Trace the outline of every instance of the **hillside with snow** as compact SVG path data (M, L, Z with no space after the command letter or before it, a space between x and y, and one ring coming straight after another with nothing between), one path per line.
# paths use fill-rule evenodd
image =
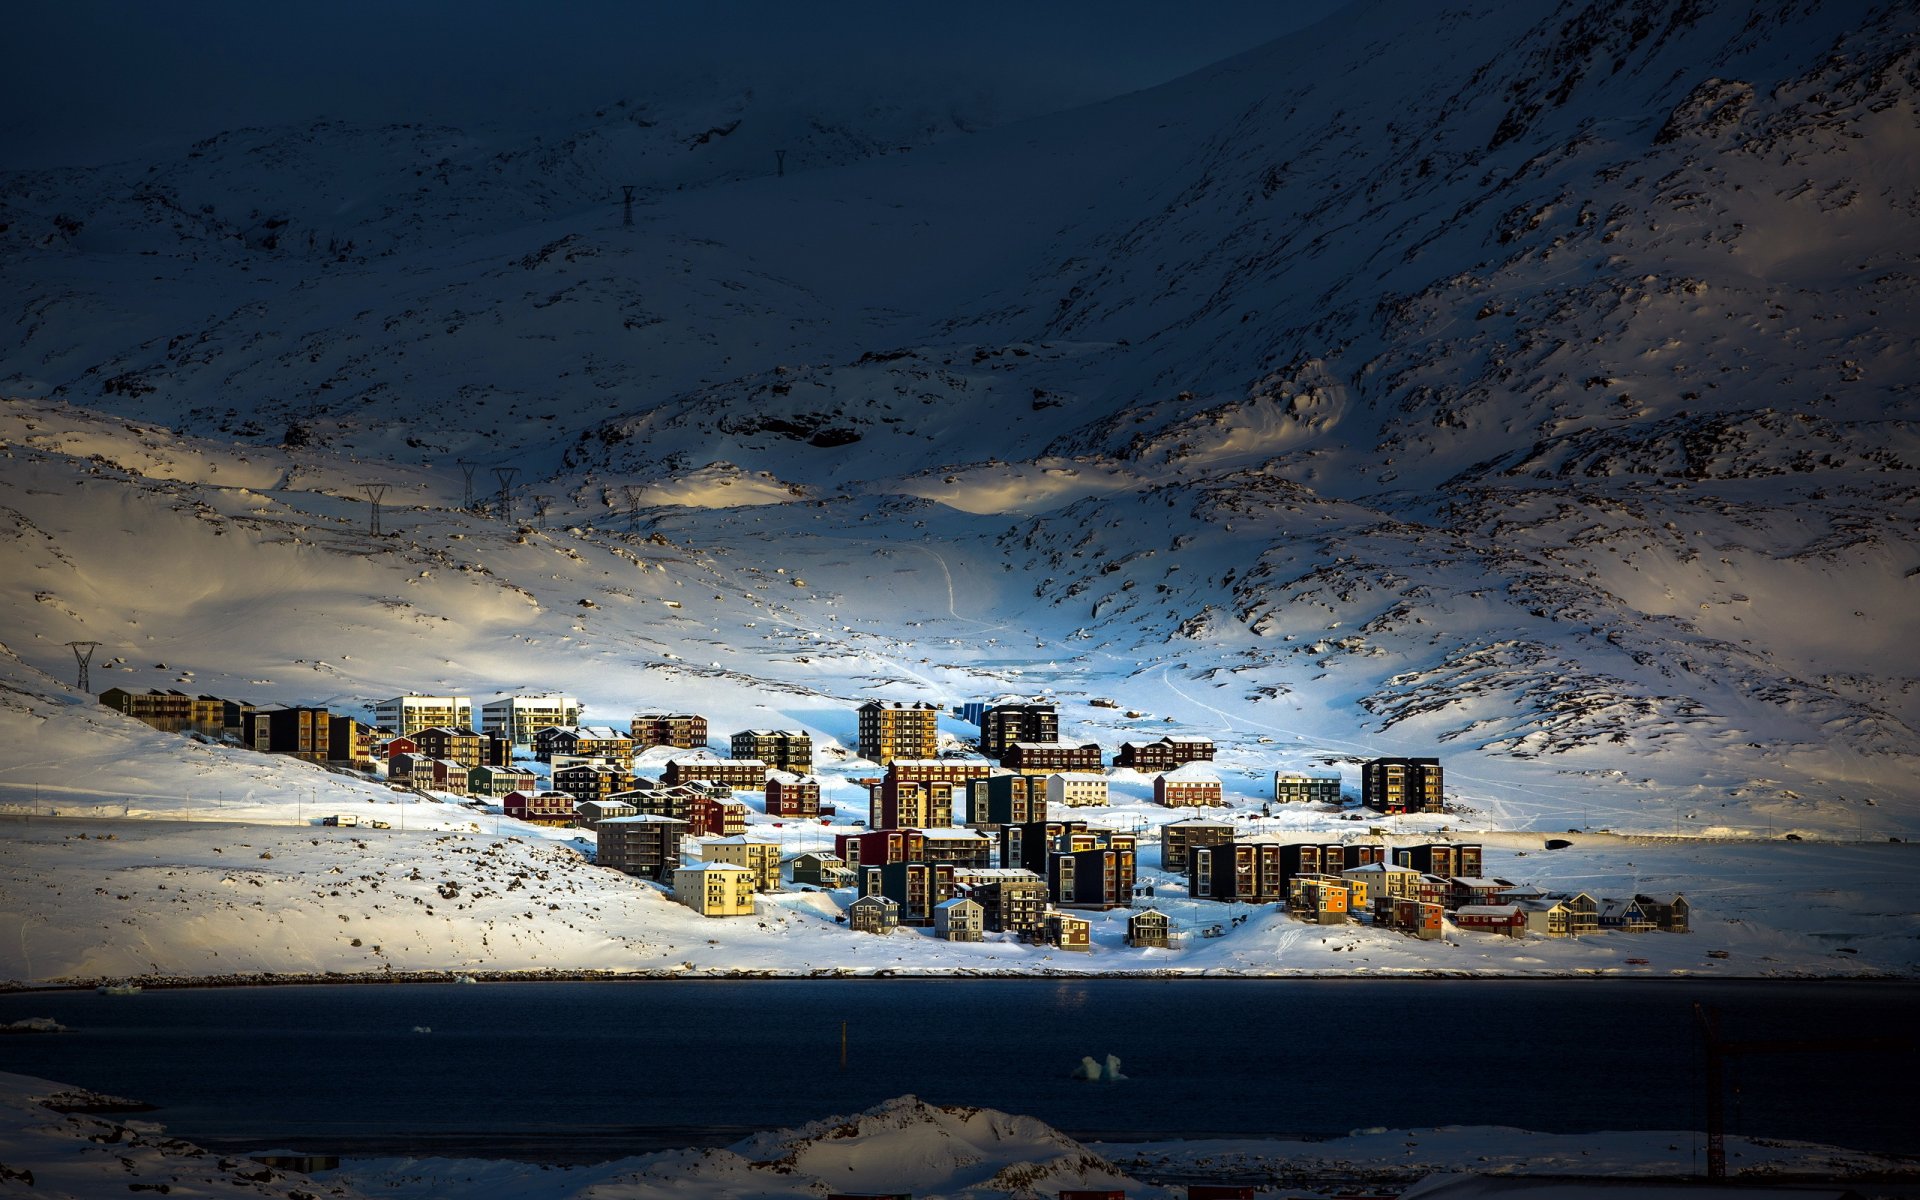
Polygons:
M1461 828L1549 830L1874 842L1920 835L1920 726L1914 245L1920 245L1920 18L1905 4L1646 1L1539 6L1382 0L1161 87L1006 125L986 105L873 102L852 84L799 106L736 90L604 105L532 130L338 122L217 132L160 160L0 174L0 269L15 318L0 334L0 587L10 810L214 815L279 823L317 786L352 804L391 803L378 785L143 732L69 693L71 640L99 641L92 682L356 709L398 692L572 691L609 724L647 706L702 711L724 733L768 724L810 729L844 799L855 705L868 698L1054 698L1068 734L1105 743L1173 731L1211 734L1245 808L1274 768L1340 768L1379 754L1439 754ZM1874 969L1910 970L1909 932L1887 913L1839 934L1884 936ZM9 963L15 978L129 970L70 947L58 965ZM489 817L421 805L423 829L483 838ZM1786 969L1818 970L1831 945L1775 947ZM386 485L381 536L367 533L366 483ZM1117 815L1148 820L1137 783Z

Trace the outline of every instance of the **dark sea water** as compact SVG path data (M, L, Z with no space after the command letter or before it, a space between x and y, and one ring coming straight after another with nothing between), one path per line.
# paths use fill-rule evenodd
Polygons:
M1552 1132L1705 1127L1704 1062L1693 1003L1717 1006L1724 1037L1757 1043L1909 1034L1920 1011L1920 985L1838 982L1111 980L759 980L337 986L151 991L127 998L76 992L0 995L0 1023L49 1015L74 1028L68 1035L0 1037L0 1068L146 1100L174 1134L224 1148L292 1146L319 1152L468 1154L582 1162L669 1146L723 1144L749 1132L857 1110L899 1094L1031 1114L1078 1137L1125 1141L1177 1137L1342 1135L1355 1128L1495 1123ZM1730 1063L1728 1132L1920 1154L1912 1100L1920 1054L1905 1050L1751 1053ZM1069 1077L1083 1055L1121 1057L1125 1081L1093 1084Z

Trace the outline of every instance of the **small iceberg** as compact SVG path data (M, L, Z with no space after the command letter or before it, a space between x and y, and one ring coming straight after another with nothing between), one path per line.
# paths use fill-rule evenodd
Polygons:
M412 1026L412 1032L419 1034L431 1034L431 1027L419 1025Z
M1089 1081L1098 1081L1113 1082L1127 1079L1120 1071L1121 1061L1117 1056L1109 1054L1102 1063L1090 1056L1083 1057L1080 1064L1072 1074L1073 1078Z
M37 1017L15 1021L9 1024L0 1025L0 1034L60 1033L69 1031L68 1027L51 1018Z
M453 978L452 982L459 984L473 984L477 982L474 976L467 974L456 974Z
M141 993L141 987L136 984L123 982L114 984L102 985L97 989L100 995L123 996L135 995Z

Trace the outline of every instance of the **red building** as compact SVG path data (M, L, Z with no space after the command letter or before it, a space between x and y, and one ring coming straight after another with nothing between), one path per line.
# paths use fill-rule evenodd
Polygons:
M792 818L814 818L820 815L820 782L817 777L796 775L783 771L772 771L767 775L765 809L769 816Z
M692 836L725 837L745 834L747 830L748 809L745 803L702 795L690 798L686 807L686 818L688 822L688 834Z
M1516 938L1523 935L1525 928L1525 915L1518 905L1465 905L1456 910L1453 915L1454 924L1463 929L1499 933Z
M854 868L898 862L924 861L926 852L924 834L917 829L885 829L863 833L838 834L835 839L835 851L849 866Z
M571 824L575 817L575 797L565 792L545 790L541 791L513 791L503 798L503 810L506 817L542 824Z

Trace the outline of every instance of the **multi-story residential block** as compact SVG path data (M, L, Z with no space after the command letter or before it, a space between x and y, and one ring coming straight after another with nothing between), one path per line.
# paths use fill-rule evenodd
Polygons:
M1012 744L1001 756L1000 766L1026 774L1044 776L1060 772L1100 772L1104 767L1101 747L1096 743L1019 741Z
M1049 802L1045 780L1020 774L997 774L967 781L969 826L996 834L1000 826L1046 821Z
M680 865L681 836L687 827L687 822L653 814L641 813L632 816L612 817L597 822L594 828L597 844L596 861L598 865L640 877L661 881L671 880Z
M793 818L817 818L820 811L820 779L810 775L797 775L782 769L769 770L766 778L765 811L770 817Z
M336 715L331 718L329 734L329 762L348 765L359 770L372 770L377 762L374 747L377 732L374 728L350 717Z
M844 833L835 835L835 852L854 868L908 861L926 861L926 834L920 829L884 829L857 833Z
M629 729L637 750L657 746L668 746L690 749L706 748L708 738L708 724L706 718L698 715L651 712L635 714Z
M1064 833L1089 829L1086 821L1052 820L1003 825L998 831L1000 849L999 860L1001 867L1016 867L1031 871L1045 879L1048 854L1053 850L1056 840Z
M702 859L708 862L726 862L747 868L754 873L754 887L756 891L771 892L780 890L781 878L780 864L781 848L777 841L756 838L743 834L703 840L700 844Z
M702 862L680 866L672 872L674 899L707 917L752 916L756 911L754 873L747 868L724 862Z
M571 794L581 801L607 799L618 793L624 793L633 787L634 779L629 773L598 763L584 763L558 768L551 773L554 788Z
M1317 874L1338 875L1350 867L1383 861L1385 849L1381 843L1369 841L1357 842L1282 843L1283 878L1289 878L1298 874Z
M1383 862L1376 862L1345 868L1337 873L1351 884L1364 884L1368 898L1366 906L1377 910L1397 899L1417 897L1421 872L1412 868Z
M1156 775L1154 783L1155 803L1169 807L1196 807L1223 806L1225 802L1222 781L1210 770L1196 764L1187 764Z
M1277 771L1274 776L1274 801L1285 803L1313 803L1339 807L1342 803L1342 781L1340 773L1284 771Z
M808 851L800 854L793 861L792 873L795 884L806 884L826 888L836 888L852 886L857 882L857 874L841 855L820 851Z
M410 694L376 702L372 707L376 725L397 734L410 736L421 730L436 726L455 728L471 728L473 724L473 705L470 697L454 696L430 696Z
M956 897L937 904L934 908L933 928L936 936L944 940L962 942L979 942L984 940L984 910L980 904L970 898Z
M515 745L532 745L537 732L547 728L580 726L582 707L577 698L558 694L537 696L507 696L482 704L480 728L484 733L505 738Z
M1194 817L1166 823L1160 826L1162 841L1162 869L1183 874L1189 870L1192 849L1201 846L1221 845L1233 841L1235 829L1231 823L1200 817Z
M964 785L975 779L986 777L996 772L994 764L981 757L956 755L952 757L919 759L897 759L888 764L887 777L900 782L935 782Z
M1091 948L1091 925L1087 919L1056 910L1050 910L1046 915L1043 935L1046 944L1061 950L1077 952L1089 952Z
M1026 937L1036 937L1042 933L1050 897L1047 881L1033 872L1014 868L955 869L956 888L982 905L986 930L998 932L1010 932Z
M511 791L503 797L503 814L509 818L545 825L567 825L576 822L575 798L565 792L542 790L530 785L527 789Z
M1476 843L1431 843L1398 848L1393 849L1393 860L1396 864L1413 868L1421 872L1448 877L1474 877L1483 874L1483 847Z
M1507 894L1515 885L1507 879L1475 876L1448 877L1450 909L1465 906L1500 906L1512 903Z
M436 758L449 759L470 767L484 764L487 760L487 740L475 730L463 727L431 726L414 731L411 735L421 752Z
M390 760L400 754L418 753L418 744L413 738L396 735L382 738L376 734L375 753L378 759Z
M253 715L253 726L249 746L258 752L287 754L308 762L323 763L333 758L331 746L332 717L326 708L296 707L256 710Z
M871 828L951 827L955 795L964 785L946 782L902 781L891 773L881 781L869 786L869 824Z
M954 866L948 863L916 862L895 862L876 866L861 866L862 892L868 895L879 894L891 897L901 904L900 922L904 925L919 926L931 925L933 907L954 896Z
M599 758L624 764L630 760L634 752L634 742L630 736L610 726L549 726L535 732L533 744L536 758L541 761L552 761L557 757Z
M1252 903L1271 903L1284 900L1287 894L1286 877L1283 867L1284 844L1268 842L1229 842L1220 844L1192 846L1189 859L1189 894L1195 898Z
M745 803L724 798L709 792L705 794L697 794L688 801L687 811L691 834L695 836L712 836L731 837L744 835L747 830L749 809Z
M116 687L99 694L98 699L101 704L161 731L178 733L197 732L212 737L222 736L227 727L227 701L211 696L193 696L174 690L150 689L143 693Z
M1103 775L1086 772L1060 772L1046 777L1046 799L1048 804L1058 807L1101 807L1109 804L1109 786L1107 778ZM1032 819L1045 819L1042 814Z
M687 821L689 802L697 796L691 789L642 786L608 794L603 799L609 803L622 803L632 805L637 813L668 817L683 821Z
M813 769L813 747L810 735L804 731L786 730L748 730L732 734L730 739L731 755L734 759L757 759L765 762L770 769L806 776Z
M1047 743L1057 741L1059 736L1059 721L1056 705L1041 703L1005 703L986 707L981 713L977 723L981 729L980 750L987 758L998 759L1017 742Z
M1368 807L1388 814L1444 812L1443 771L1438 758L1382 758L1367 761L1362 767L1362 802Z
M1215 754L1215 745L1211 739L1199 737L1170 736L1151 742L1122 742L1114 761L1115 768L1129 768L1142 773L1159 773L1172 770L1188 763L1213 761Z
M891 934L900 926L901 903L891 897L877 893L860 896L849 905L846 916L849 929L854 932L881 934Z
M1055 904L1065 907L1107 909L1131 906L1135 875L1135 849L1129 844L1078 848L1065 847L1049 855L1047 865L1049 890Z
M962 868L984 868L992 865L995 843L989 835L979 830L960 827L936 827L917 830L923 837L922 855L926 861L946 862Z
M1152 907L1129 916L1126 944L1138 948L1169 948L1172 943L1171 921L1168 915Z
M718 783L741 791L760 791L765 789L768 771L766 763L758 760L725 759L705 754L672 757L667 763L661 777L662 784L673 786L702 782Z
M858 735L857 752L861 757L883 765L900 758L930 760L936 757L938 748L937 729L938 708L929 703L873 700L861 705L858 711Z
M1635 899L1658 930L1666 932L1687 933L1690 929L1690 905L1683 895L1675 894L1664 899L1644 894L1636 894Z
M537 779L532 773L512 768L482 764L468 769L465 793L471 796L498 799L515 792L531 792L537 788Z

